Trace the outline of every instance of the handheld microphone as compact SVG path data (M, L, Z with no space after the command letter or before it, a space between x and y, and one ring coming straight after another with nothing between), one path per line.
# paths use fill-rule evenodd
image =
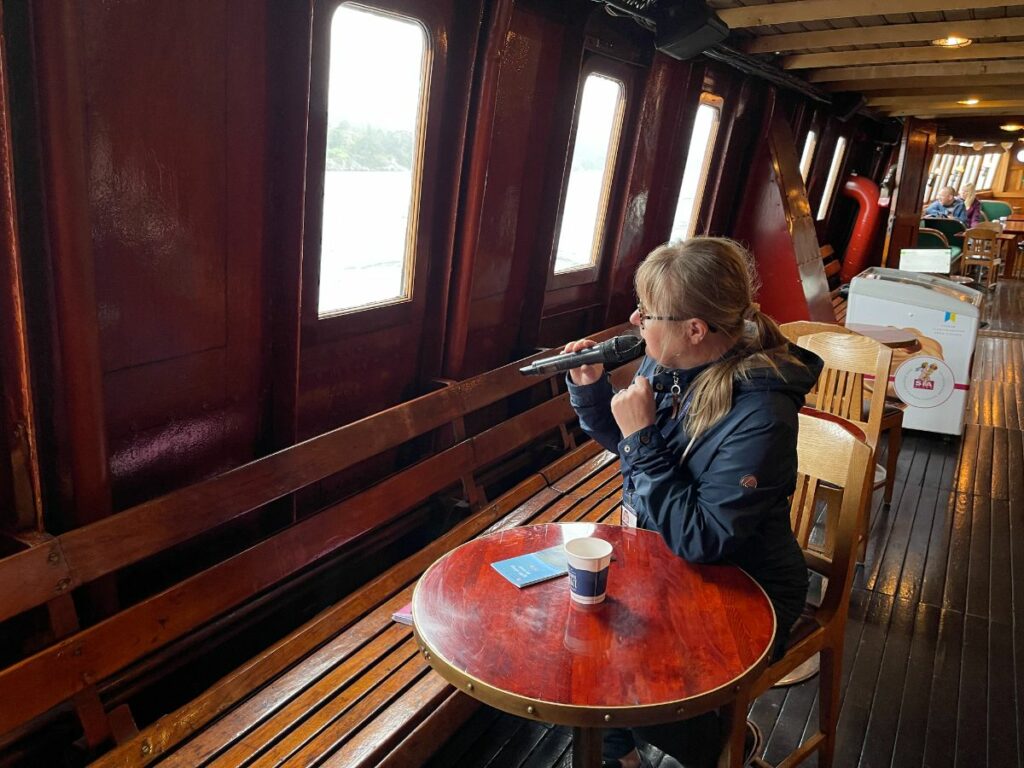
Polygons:
M645 349L645 341L637 336L623 335L607 340L587 349L578 352L562 354L537 360L525 367L519 369L522 375L537 375L569 370L587 364L619 364L631 361L641 356Z

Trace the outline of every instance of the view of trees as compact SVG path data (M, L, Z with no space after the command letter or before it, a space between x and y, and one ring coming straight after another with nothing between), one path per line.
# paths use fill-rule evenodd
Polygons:
M413 137L411 132L406 130L389 130L369 125L355 125L345 120L328 130L326 166L327 171L389 171L410 170L412 166Z

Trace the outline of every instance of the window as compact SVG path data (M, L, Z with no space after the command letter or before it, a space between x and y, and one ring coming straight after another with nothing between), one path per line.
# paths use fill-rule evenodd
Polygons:
M326 149L321 240L318 316L322 318L357 309L410 299L414 240L422 148L421 130L426 93L427 49L425 31L418 22L342 5L334 14L331 25Z
M711 158L720 121L722 99L706 93L701 95L701 102L696 114L671 232L669 240L687 239L693 235L710 165Z
M589 74L585 80L581 95L569 174L561 215L561 224L556 243L555 274L584 269L596 265L602 237L624 110L624 86L622 82L600 74Z
M994 180L994 175L1001 155L997 152L986 154L983 159L980 173L976 185L976 190L986 190L991 188Z
M799 166L801 175L806 185L806 183L810 169L817 140L817 135L815 131L810 130L807 135L801 157Z
M816 217L819 221L825 219L834 190L842 167L847 142L845 137L840 137L837 141L825 186Z

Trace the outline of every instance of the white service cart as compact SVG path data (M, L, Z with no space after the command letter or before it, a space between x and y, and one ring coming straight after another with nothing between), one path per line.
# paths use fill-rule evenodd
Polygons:
M907 406L903 422L903 427L952 435L961 435L967 394L969 390L971 364L978 329L983 293L946 279L925 274L873 267L854 278L850 285L846 320L848 324L893 326L911 331L919 338L920 346L906 352L895 351L889 380L896 394Z

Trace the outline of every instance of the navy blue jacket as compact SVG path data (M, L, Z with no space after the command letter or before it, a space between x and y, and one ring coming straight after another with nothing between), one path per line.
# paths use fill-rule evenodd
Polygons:
M610 400L613 393L608 375L591 385L577 386L569 381L570 400L585 432L620 458L623 477L623 501L637 513L639 527L659 532L672 550L688 561L703 563L729 561L743 568L765 589L777 613L780 644L804 607L808 583L806 565L790 526L788 497L794 492L797 467L797 414L823 365L819 357L791 344L790 353L805 365L781 365L779 374L770 368L753 370L748 378L734 381L733 407L723 419L693 443L683 460L690 438L683 426L682 412L672 420L672 398L669 391L676 373L684 395L689 385L705 367L677 371L665 370L645 356L637 374L648 377L655 392L656 423L623 439L611 413Z

